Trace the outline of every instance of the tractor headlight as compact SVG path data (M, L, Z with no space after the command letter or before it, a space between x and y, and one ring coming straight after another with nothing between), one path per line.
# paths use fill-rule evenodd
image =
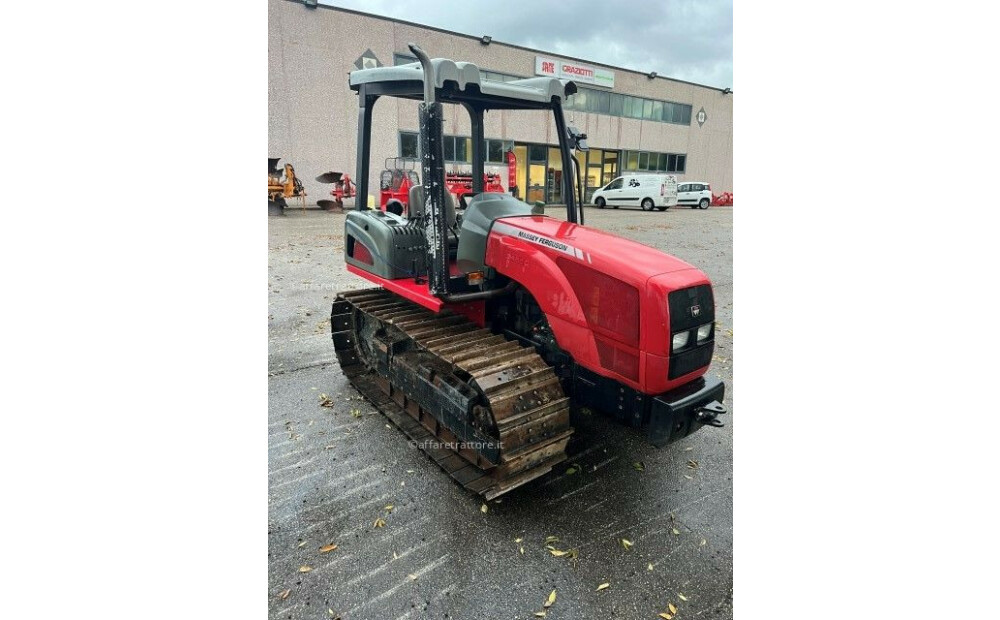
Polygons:
M708 339L712 329L712 323L708 323L698 328L697 333L697 342L700 343Z
M672 342L672 351L677 351L684 348L687 344L689 339L689 331L685 331L673 335Z

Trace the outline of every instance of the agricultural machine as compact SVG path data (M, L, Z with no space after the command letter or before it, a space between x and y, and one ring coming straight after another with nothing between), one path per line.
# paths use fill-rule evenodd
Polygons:
M333 200L327 199L322 199L317 201L317 205L325 210L338 213L343 211L343 199L355 196L355 186L349 175L338 172L330 171L316 177L316 181L321 183L334 185L329 194L333 196Z
M396 157L385 159L385 167L380 176L380 208L400 216L408 208L409 190L421 183L416 168L416 163L411 160ZM472 173L454 171L445 173L445 187L458 200L458 207L464 210L468 200L475 194ZM495 173L483 173L483 192L504 193L501 176ZM508 152L508 179L516 178L514 172L516 161L513 152Z
M286 163L282 169L277 169L277 163L282 158L268 158L268 215L282 215L287 204L286 198L299 198L304 209L306 193L300 179L296 177L292 164Z
M357 195L365 196L368 188L373 105L386 96L418 100L423 184L412 183L402 213L368 209L361 203L345 217L345 259L348 271L378 286L338 293L331 315L334 348L342 370L356 388L465 488L491 499L545 474L566 458L565 450L572 433L571 404L601 411L644 433L653 444L661 447L706 425L722 426L724 383L707 373L714 347L715 307L711 283L702 271L665 253L581 224L582 210L568 175L563 175L566 221L532 213L532 207L508 194L484 192L484 114L498 110L542 110L554 120L564 170L572 170L573 150L585 150L584 137L566 124L562 104L577 88L575 83L542 76L503 83L484 79L475 64L430 58L418 46L409 45L419 63L352 71L349 84L359 95ZM464 212L458 212L447 188L442 143L444 103L460 105L470 116L472 131L472 195Z

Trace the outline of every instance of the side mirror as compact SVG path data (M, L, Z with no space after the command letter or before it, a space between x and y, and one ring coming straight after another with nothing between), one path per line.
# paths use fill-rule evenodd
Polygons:
M576 150L584 152L589 150L586 140L587 138L587 134L581 132L574 126L568 124L567 130L572 144Z

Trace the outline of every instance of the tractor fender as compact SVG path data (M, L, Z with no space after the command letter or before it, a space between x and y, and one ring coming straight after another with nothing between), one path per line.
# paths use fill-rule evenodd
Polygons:
M487 243L486 264L520 284L532 295L545 315L559 346L577 361L591 368L600 367L596 343L592 331L588 326L584 312L566 276L553 259L536 245L510 235L499 235L491 232Z

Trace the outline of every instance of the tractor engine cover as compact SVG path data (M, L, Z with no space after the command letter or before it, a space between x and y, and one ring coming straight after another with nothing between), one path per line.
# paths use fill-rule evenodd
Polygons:
M412 221L404 221L382 211L370 210L352 210L347 214L345 226L345 259L347 263L386 279L399 279L426 274L426 236L422 226Z

